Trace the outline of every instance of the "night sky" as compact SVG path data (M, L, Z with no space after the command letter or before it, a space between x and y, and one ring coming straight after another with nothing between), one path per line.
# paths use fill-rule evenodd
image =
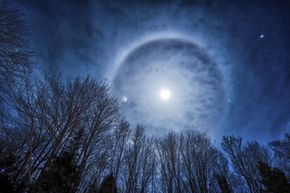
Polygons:
M34 64L39 71L62 71L67 78L89 74L99 79L106 79L112 86L112 93L120 100L121 110L128 120L134 124L138 122L144 123L151 135L155 133L159 135L168 129L194 129L192 127L208 132L214 139L219 140L221 136L230 134L239 135L247 139L254 139L264 142L283 136L290 129L290 4L285 1L233 1L220 0L194 1L132 1L63 0L8 0L10 5L20 10L28 24L31 37L31 46ZM172 100L178 101L173 109L173 102L168 110L153 105L148 98L154 86L161 82L162 75L179 89L172 89ZM166 69L163 74L158 75L162 68ZM167 128L160 130L160 124ZM146 110L140 100L145 103ZM198 120L191 125L193 119Z

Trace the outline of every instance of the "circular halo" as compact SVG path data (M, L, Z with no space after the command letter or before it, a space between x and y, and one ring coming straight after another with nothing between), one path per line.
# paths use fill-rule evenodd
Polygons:
M191 129L209 130L218 124L224 111L225 103L225 95L223 85L223 77L217 65L209 55L201 48L192 42L183 39L168 38L153 40L145 43L136 48L129 53L122 62L114 77L112 86L113 94L118 98L127 97L131 99L119 105L122 113L129 122L135 124L140 123L144 124L147 129L148 133L158 133L162 134L172 130ZM158 92L161 99L165 101L171 99L165 106L158 100L156 100L156 92ZM159 90L163 86L167 84L169 89ZM171 93L174 93L174 101L171 97Z

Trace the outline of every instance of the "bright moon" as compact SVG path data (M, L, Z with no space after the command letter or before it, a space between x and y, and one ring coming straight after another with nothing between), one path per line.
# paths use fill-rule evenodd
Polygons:
M161 99L164 100L168 100L171 96L171 94L169 90L165 89L163 90L161 90L160 95Z

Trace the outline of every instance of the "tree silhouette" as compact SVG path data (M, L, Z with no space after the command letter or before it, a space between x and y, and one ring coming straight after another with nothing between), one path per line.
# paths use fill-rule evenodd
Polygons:
M256 166L260 160L268 162L270 158L270 154L268 149L264 146L260 145L257 141L249 142L245 144L242 143L242 138L238 137L230 136L223 137L222 145L223 149L228 155L231 161L233 167L236 173L242 177L246 184L249 192L254 193L260 193L261 187L259 180L259 172Z
M1 152L0 155L1 156L0 161L0 183L2 188L0 188L0 193L5 193L9 192L14 193L19 192L19 188L14 175L15 175L16 171L15 170L15 165L17 161L16 157L8 154L8 156L3 153L5 152Z
M290 183L284 173L280 170L276 168L273 168L268 164L266 162L260 161L257 167L258 167L261 177L261 183L263 186L263 192L270 193L282 193L290 192Z
M72 138L71 136L70 144L67 150L66 150L59 156L58 156L49 163L45 169L41 172L33 192L52 193L67 193L76 192L80 179L79 168L76 161L77 154L79 150L81 144L83 140L83 131L81 128Z
M280 140L277 140L273 141L269 144L271 149L273 150L275 158L275 163L279 169L283 170L288 177L289 179L290 175L290 137L289 133L285 133L285 135L284 139Z
M224 193L233 193L232 189L231 188L227 179L224 174L216 174L215 176L215 180L216 179L219 186L221 192Z
M19 11L9 8L6 3L0 2L0 73L1 91L3 91L5 85L7 90L15 80L20 77L31 71L30 53L28 47L28 42L27 44L28 39L27 26L25 22L21 17Z
M113 175L111 174L109 174L109 175L105 177L101 185L100 186L100 190L99 188L98 193L117 193L116 181Z
M36 191L34 192L51 193L69 193L74 192L76 191L75 186L75 182L76 184L79 180L79 176L78 172L77 167L73 161L73 155L69 152L64 152L63 154L56 158L52 162L45 171L42 171L41 176L40 176L36 185Z

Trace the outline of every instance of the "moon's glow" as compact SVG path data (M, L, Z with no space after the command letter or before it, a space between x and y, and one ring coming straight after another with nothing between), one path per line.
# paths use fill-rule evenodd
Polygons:
M222 73L215 62L204 50L194 43L186 40L180 39L167 38L150 41L143 44L131 51L120 64L113 81L112 90L114 95L121 100L120 109L127 120L132 124L143 123L147 129L148 133L156 133L156 129L161 134L166 133L171 130L190 129L198 129L205 130L214 129L218 124L223 114L225 105L225 94ZM126 102L122 102L122 96L126 96ZM160 99L168 102L165 106ZM159 95L159 99L155 97L157 92ZM174 93L174 99L170 95ZM165 84L168 88L163 88Z
M165 89L161 90L160 95L160 97L162 100L166 100L165 101L170 99L171 95L171 92L169 90Z

